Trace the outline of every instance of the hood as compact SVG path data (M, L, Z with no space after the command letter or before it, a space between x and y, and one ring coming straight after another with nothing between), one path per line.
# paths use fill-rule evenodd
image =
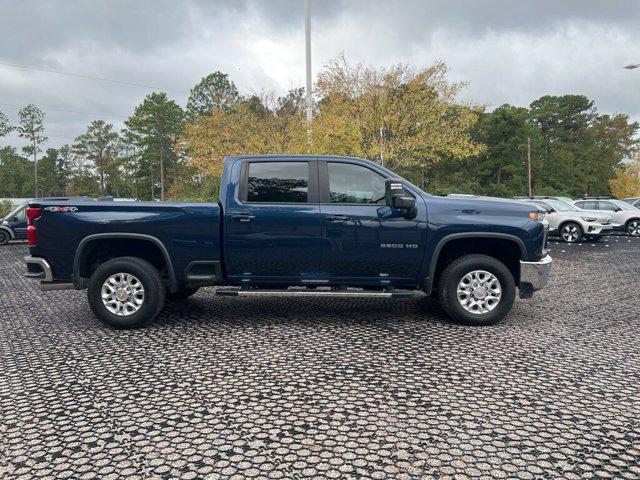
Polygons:
M534 203L517 200L502 198L471 195L449 195L445 197L425 194L426 199L430 204L435 202L442 207L449 207L456 210L461 210L465 213L474 214L487 214L499 216L522 216L529 219L529 212L543 211L540 207Z

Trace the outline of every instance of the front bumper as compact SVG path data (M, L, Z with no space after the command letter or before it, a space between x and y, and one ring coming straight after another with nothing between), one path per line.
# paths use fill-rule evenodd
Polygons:
M520 298L531 298L534 291L541 289L548 283L548 277L551 270L553 261L551 256L547 255L540 260L533 262L520 261L520 271L519 294Z
M593 222L595 223L587 223L583 233L586 235L606 235L611 233L614 227L610 224L603 224Z

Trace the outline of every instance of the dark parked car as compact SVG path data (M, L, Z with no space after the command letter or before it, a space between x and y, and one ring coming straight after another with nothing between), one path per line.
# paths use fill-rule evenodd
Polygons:
M22 240L26 239L27 231L27 221L26 214L27 202L13 210L3 218L0 223L0 245L3 245L7 243L11 240Z
M456 321L477 325L492 324L502 319L512 308L517 288L524 299L546 284L552 261L547 254L547 229L542 211L536 206L511 200L476 197L455 198L431 196L388 170L364 159L328 156L246 156L225 158L218 204L138 202L31 201L27 213L31 257L26 258L28 277L40 280L44 289L69 288L88 289L88 301L96 316L115 327L136 327L156 317L166 300L184 300L202 286L226 286L215 291L221 295L313 295L393 297L436 292L445 311Z

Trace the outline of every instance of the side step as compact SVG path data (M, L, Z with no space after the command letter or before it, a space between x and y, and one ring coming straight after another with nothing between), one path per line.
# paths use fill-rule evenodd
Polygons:
M310 290L296 289L285 290L279 289L250 289L228 288L218 288L215 295L226 296L270 296L293 297L362 297L385 298L405 298L420 295L420 291L403 290L381 291L359 290L326 290L314 289Z

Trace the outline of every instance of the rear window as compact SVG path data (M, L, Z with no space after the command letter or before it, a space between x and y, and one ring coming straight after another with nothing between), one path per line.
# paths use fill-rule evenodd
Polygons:
M247 202L270 203L306 203L308 199L309 173L308 162L254 162L248 164L247 198Z

